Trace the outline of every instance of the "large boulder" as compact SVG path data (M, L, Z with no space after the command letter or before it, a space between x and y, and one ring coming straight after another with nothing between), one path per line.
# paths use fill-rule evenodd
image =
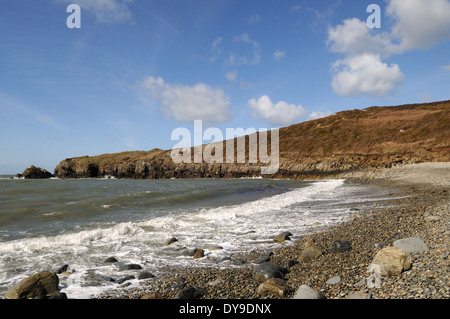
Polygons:
M302 252L301 252L298 260L301 262L308 261L315 259L323 254L323 251L317 246L313 244L311 245L309 245L302 250Z
M382 276L394 276L399 275L402 271L411 269L411 261L410 257L403 249L396 247L385 247L376 254L372 262L371 267L372 271L378 272Z
M26 179L47 179L53 177L53 174L42 168L31 165L29 168L25 169L21 176L22 177Z
M258 294L262 297L272 297L270 296L282 298L283 297L289 292L289 288L285 281L283 279L277 278L272 278L260 284L258 288Z
M279 265L275 263L269 262L264 262L256 267L253 271L253 276L254 280L258 283L262 283L272 278L277 278L284 279L284 275L288 272L286 268Z
M40 272L29 277L24 280L17 285L10 288L6 293L6 298L11 299L23 299L40 297L47 296L51 296L57 294L59 291L58 287L59 283L59 278L55 273L51 272Z

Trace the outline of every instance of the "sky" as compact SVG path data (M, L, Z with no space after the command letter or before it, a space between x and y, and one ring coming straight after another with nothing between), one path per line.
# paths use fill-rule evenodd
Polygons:
M0 174L16 174L33 164L53 172L57 164L65 158L135 150L170 149L179 142L171 136L176 128L193 129L194 120L202 120L203 128L214 127L225 132L226 128L237 128L262 130L288 126L346 110L446 100L450 99L450 0L344 0L336 1L314 0L73 0L2 0L0 4Z

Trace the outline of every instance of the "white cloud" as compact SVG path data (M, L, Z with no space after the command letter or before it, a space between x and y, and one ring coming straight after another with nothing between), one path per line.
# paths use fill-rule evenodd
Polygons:
M450 0L388 0L386 15L394 19L394 24L391 30L381 31L369 28L366 23L356 18L344 20L342 24L328 29L327 43L330 51L348 55L344 59L337 61L333 66L334 75L332 83L334 91L339 94L350 96L365 94L380 96L391 95L402 82L404 77L398 65L394 64L389 66L380 60L395 54L401 54L411 50L420 49L427 49L441 42L450 40Z
M397 64L388 65L382 62L379 55L363 54L351 56L333 63L333 70L335 74L332 81L332 87L337 94L348 96L357 96L366 94L374 96L382 96L391 95L404 80L404 76Z
M275 60L277 60L277 61L285 57L286 56L286 52L285 51L281 51L277 50L273 53L275 54L273 55Z
M230 119L230 114L228 108L230 101L223 91L219 89L215 89L204 83L199 83L193 86L181 85L172 85L167 83L160 77L156 78L150 76L145 79L141 86L146 89L153 97L159 101L165 114L176 119L177 121L182 123L191 122L195 120L202 120L206 122L223 122Z
M449 71L450 71L450 65L446 65L448 66L442 66L442 69Z
M252 99L248 101L248 106L255 111L254 116L256 118L262 118L268 121L272 125L276 126L283 125L288 125L296 123L300 118L307 115L307 111L300 105L289 104L283 101L280 101L275 104L270 100L270 97L265 95L261 97L257 100L256 99Z
M390 0L386 12L390 16L396 18L396 23L392 29L392 38L400 40L400 46L401 50L406 51L414 49L427 49L440 42L450 40L450 0Z
M369 52L374 54L389 55L396 47L391 43L390 34L385 32L383 33L373 34L370 28L366 24L366 23L356 18L344 20L342 24L329 29L327 43L331 51L339 53L360 54Z
M450 0L390 0L386 10L386 15L394 19L394 25L389 32L380 32L375 29L370 29L365 22L356 18L344 20L342 24L329 29L327 42L331 51L336 52L354 54L369 53L378 54L386 56L402 53L415 49L427 49L440 42L450 40Z

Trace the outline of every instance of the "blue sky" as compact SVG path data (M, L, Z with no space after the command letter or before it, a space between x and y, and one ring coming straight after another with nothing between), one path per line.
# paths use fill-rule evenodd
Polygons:
M142 0L2 0L0 9L0 174L16 174L32 164L51 170L63 159L70 157L155 148L170 149L178 142L171 140L172 131L180 126L191 129L194 120L203 120L204 125L220 128L275 128L305 121L343 110L443 100L450 99L450 0L343 0L339 1L309 0L195 0L146 1ZM71 13L66 11L69 4L79 4L81 12L81 28L68 28L66 22ZM365 22L371 14L366 11L369 4L377 4L381 10L381 28L369 28Z

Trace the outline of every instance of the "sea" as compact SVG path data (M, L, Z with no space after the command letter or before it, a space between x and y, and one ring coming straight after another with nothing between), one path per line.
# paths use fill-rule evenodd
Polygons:
M329 226L344 222L350 218L359 210L379 208L396 195L389 190L373 186L350 183L340 179L305 181L250 178L232 179L193 179L137 180L105 178L89 179L61 179L31 180L0 176L0 298L5 298L6 290L31 275L43 271L55 271L66 265L70 275L60 275L60 289L71 299L95 299L107 290L119 289L123 286L104 278L117 279L131 275L136 277L126 282L129 288L138 287L141 283L137 276L137 270L119 270L121 264L137 264L156 277L171 267L243 267L232 262L232 256L244 252L264 250L290 245L299 237L325 229ZM290 232L292 241L287 241L283 244L275 243L272 239L283 232ZM204 248L205 258L194 259L185 252L195 248ZM116 258L118 263L104 263L108 257ZM174 236L178 241L166 246L167 240Z

